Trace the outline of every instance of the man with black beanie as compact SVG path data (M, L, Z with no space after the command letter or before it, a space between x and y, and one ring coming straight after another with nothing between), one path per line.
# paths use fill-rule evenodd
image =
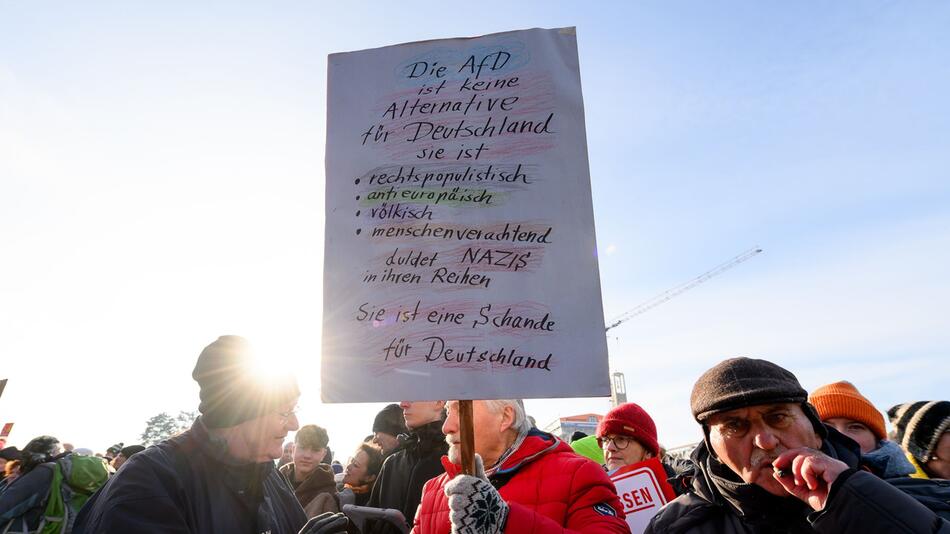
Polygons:
M651 521L646 533L721 533L810 532L871 534L875 532L950 533L950 524L910 496L869 472L859 470L860 449L853 440L824 425L807 399L807 393L792 373L770 361L735 357L722 362L705 372L694 385L691 397L691 410L696 421L703 427L704 439L691 455L696 470L691 474L690 491L666 505Z
M221 336L199 354L192 376L200 388L200 416L189 430L132 456L118 473L90 500L77 517L73 534L180 533L314 534L345 531L345 519L323 517L309 523L286 479L276 469L273 460L281 456L283 442L288 432L299 428L295 412L299 391L295 378L288 375L264 379L254 370L252 349L244 338L236 336Z
M403 410L399 404L392 403L386 406L375 417L372 428L373 436L372 441L382 449L385 458L394 451L399 445L398 436L409 433L405 424Z

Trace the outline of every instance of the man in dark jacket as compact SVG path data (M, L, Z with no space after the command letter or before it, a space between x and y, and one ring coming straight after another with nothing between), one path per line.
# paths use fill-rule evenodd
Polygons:
M421 500L423 486L428 480L445 472L440 459L449 449L441 429L444 416L445 401L404 401L400 403L409 434L401 439L398 447L386 458L372 491L367 506L381 508L389 508L401 511L407 522L407 526L412 524L414 515ZM387 523L376 521L366 531L371 534L394 534L399 532L395 527Z
M39 436L29 442L20 454L21 460L19 476L0 495L0 532L31 532L44 526L44 513L54 476L54 462L63 455L61 444L57 438L50 436Z
M201 352L192 376L200 386L200 416L189 430L133 456L123 467L87 504L79 514L73 532L77 534L174 533L245 533L296 534L308 522L285 478L276 471L273 460L281 456L283 442L288 432L299 428L294 409L300 392L292 376L263 381L251 366L251 354L245 339L235 336L222 336Z
M702 375L693 388L690 404L694 416L704 429L705 439L692 454L695 470L690 492L669 503L652 519L646 533L807 533L814 532L871 534L877 532L950 533L950 524L911 497L871 473L859 470L860 450L855 442L821 423L813 407L806 402L807 394L793 374L769 361L737 357L720 363Z

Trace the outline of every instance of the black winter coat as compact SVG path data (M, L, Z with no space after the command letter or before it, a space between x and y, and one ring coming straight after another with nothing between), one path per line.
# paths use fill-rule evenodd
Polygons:
M922 479L907 477L885 479L887 482L909 495L945 520L950 521L950 480L940 479Z
M10 532L34 531L41 523L44 513L53 478L54 463L50 462L35 466L32 470L16 479L0 494L0 532L9 527Z
M444 472L440 458L448 452L448 445L441 430L442 421L435 421L413 431L405 439L400 435L401 444L384 462L369 499L367 506L381 508L390 508L400 510L406 518L408 525L412 525L415 513L421 500L423 487L426 482ZM393 527L383 522L373 522L366 531L367 534L388 534L399 532Z
M913 498L869 472L856 470L861 456L855 443L831 429L823 441L822 452L849 465L851 469L842 473L834 483L824 510L816 513L806 504L791 496L784 498L774 496L755 485L742 483L733 472L710 456L704 441L691 455L696 470L692 474L691 490L663 507L647 527L645 534L695 534L848 533L868 534L897 532L950 534L950 525Z
M90 499L78 515L73 534L196 534L200 533L297 534L306 521L306 517L286 479L278 472L272 462L257 464L240 464L228 456L222 443L212 441L199 417L190 430L135 455L126 462L115 476Z

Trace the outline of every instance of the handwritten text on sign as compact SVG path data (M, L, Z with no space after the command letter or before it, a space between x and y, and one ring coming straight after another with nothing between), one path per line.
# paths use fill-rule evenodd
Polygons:
M589 396L609 394L606 351L593 225L583 111L574 29L545 30L536 29L471 38L420 42L329 56L328 75L327 193L322 376L322 399L337 402L483 398Z

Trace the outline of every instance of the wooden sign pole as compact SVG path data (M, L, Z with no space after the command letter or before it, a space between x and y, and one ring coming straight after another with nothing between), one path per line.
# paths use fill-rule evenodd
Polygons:
M475 476L474 453L473 400L459 400L458 403L461 446L461 460L462 474Z

